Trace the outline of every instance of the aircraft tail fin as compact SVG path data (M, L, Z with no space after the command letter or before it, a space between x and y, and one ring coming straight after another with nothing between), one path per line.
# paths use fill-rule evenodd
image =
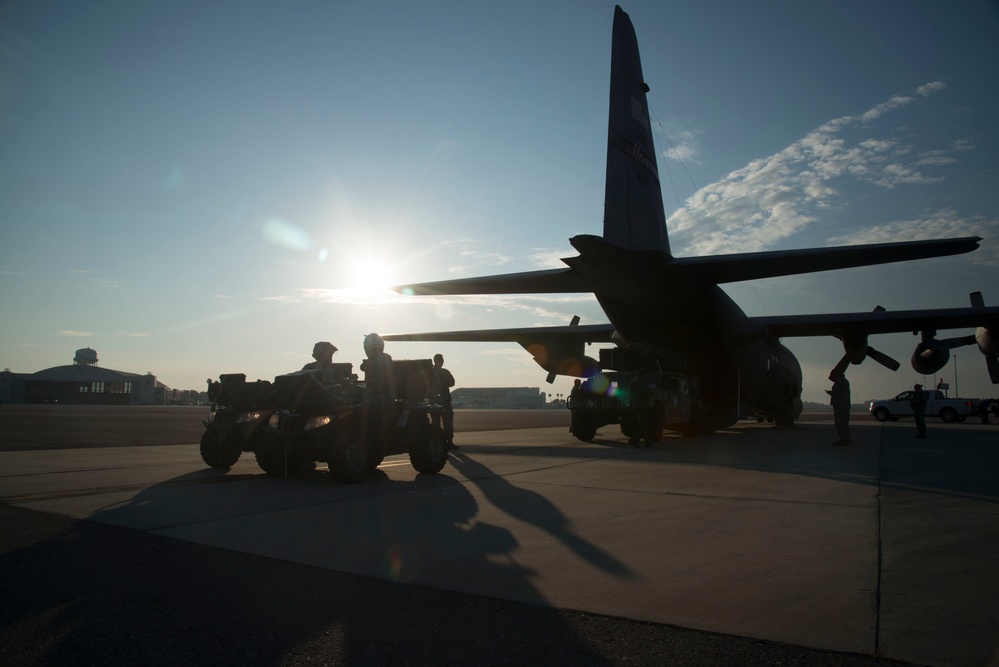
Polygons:
M657 250L671 257L665 221L664 209L646 96L648 89L643 77L637 39L631 20L620 7L616 7L614 16L609 113L609 128L603 237L607 241L621 247L634 250Z

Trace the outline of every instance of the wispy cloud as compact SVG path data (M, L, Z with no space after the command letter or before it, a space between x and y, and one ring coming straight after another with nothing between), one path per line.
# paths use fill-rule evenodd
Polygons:
M461 260L461 264L454 264L446 269L449 274L456 277L472 274L487 268L501 266L511 261L512 257L492 250L485 250L481 248L481 243L472 239L461 239L450 241L445 241L444 245L455 251Z
M539 269L549 269L566 268L566 265L561 258L574 256L578 253L570 249L569 250L562 248L556 249L534 248L528 256L528 259Z
M684 163L693 164L699 164L698 156L700 152L700 144L696 134L689 131L681 131L675 135L667 136L670 146L661 152L664 157Z
M57 333L61 336L74 337L90 337L94 335L92 332L86 332L74 330L62 330Z
M895 139L865 136L851 140L846 133L847 129L863 134L871 123L916 100L916 96L896 95L861 114L833 119L777 153L755 161L695 193L667 220L668 228L696 229L698 239L680 250L684 254L712 254L728 252L764 250L801 231L816 221L819 212L837 206L841 187L849 181L865 182L885 189L940 182L944 178L925 171L953 164L956 160L951 153L971 147L967 142L953 144L950 149L918 153L914 148ZM946 88L944 82L932 82L918 88L917 94L924 97Z
M872 243L885 243L895 241L901 238L908 240L930 240L944 238L978 236L989 237L989 230L999 229L999 219L990 219L979 215L970 218L962 217L952 209L942 209L928 212L916 218L889 222L845 235L837 236L828 239L829 245L854 245ZM999 267L999 247L995 244L988 244L967 256L967 261L975 264Z
M70 271L70 273L81 277L91 284L110 289L118 289L123 283L116 279L105 277L102 272L76 269Z

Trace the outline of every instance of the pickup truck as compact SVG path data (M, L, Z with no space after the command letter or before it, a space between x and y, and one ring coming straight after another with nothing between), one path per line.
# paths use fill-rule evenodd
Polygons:
M937 416L946 423L964 422L969 415L977 414L977 407L980 401L962 398L947 399L941 390L923 390L927 397L926 413L927 417ZM910 403L915 390L907 390L890 399L884 400L875 400L870 403L869 411L879 422L896 421L901 417L911 417L913 413Z

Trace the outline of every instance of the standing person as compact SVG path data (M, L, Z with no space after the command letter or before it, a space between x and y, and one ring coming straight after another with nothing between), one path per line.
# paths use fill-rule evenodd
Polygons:
M431 393L433 402L443 407L442 413L443 419L443 430L448 449L454 450L459 448L453 442L454 433L453 422L454 413L449 389L455 385L454 377L449 370L443 367L444 357L439 353L434 355L431 382ZM435 426L440 426L440 417L436 414L433 419Z
M833 407L835 427L840 439L832 444L838 446L850 444L851 440L849 430L849 415L851 403L850 387L844 373L838 370L833 370L829 377L833 384L831 390L826 391L831 397L830 402Z
M922 385L917 383L914 387L912 398L910 402L917 428L917 433L916 438L926 438L925 414L927 403L927 398L926 394L922 389Z
M645 439L647 447L651 446L650 419L650 402L651 392L648 385L646 369L642 369L634 380L629 384L628 393L635 422L633 434L629 439L629 444L638 447L641 440Z
M364 372L365 396L362 404L370 424L376 427L375 432L379 437L386 433L389 426L394 421L394 403L396 396L396 386L392 357L384 352L384 341L378 334L372 333L364 337L363 347L367 358L361 362L360 369Z

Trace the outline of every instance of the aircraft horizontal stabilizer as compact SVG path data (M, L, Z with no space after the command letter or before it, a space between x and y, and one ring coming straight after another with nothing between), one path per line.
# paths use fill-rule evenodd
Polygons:
M677 258L665 264L669 271L683 272L685 279L695 283L719 284L905 261L960 254L977 249L981 237L965 237L953 239L844 246L837 247Z
M392 288L396 292L408 295L469 295L492 294L584 293L593 291L572 269L566 268L500 275L449 280L396 286Z
M584 343L611 342L614 328L611 324L537 327L439 332L434 332L407 334L390 334L382 335L383 339L391 341L478 342L516 342L521 343L526 340L535 340L541 338L556 338L568 342Z

